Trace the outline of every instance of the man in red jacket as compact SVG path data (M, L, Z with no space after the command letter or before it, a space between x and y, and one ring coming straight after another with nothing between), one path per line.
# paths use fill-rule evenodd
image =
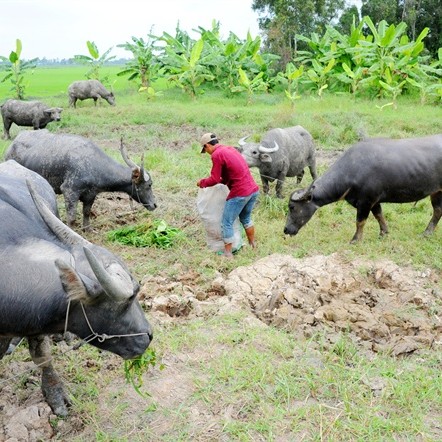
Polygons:
M232 258L232 245L234 238L234 233L233 224L238 216L244 228L250 245L255 248L255 231L251 216L252 210L258 197L259 189L250 172L248 165L240 153L233 147L220 144L215 134L211 133L207 133L202 136L201 141L202 148L201 153L206 152L211 155L212 165L211 173L209 177L202 179L197 182L197 186L201 188L210 187L220 183L224 184L229 188L229 192L224 209L221 224L223 239L225 247L224 256L228 258Z

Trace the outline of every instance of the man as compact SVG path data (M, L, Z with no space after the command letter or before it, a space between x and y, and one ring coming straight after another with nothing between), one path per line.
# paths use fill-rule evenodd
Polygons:
M201 188L210 187L220 183L225 184L229 189L229 193L227 196L221 223L222 234L225 248L224 255L227 258L233 258L232 247L234 237L234 233L233 224L238 216L244 228L250 245L255 248L255 231L253 223L251 219L251 213L258 196L259 188L252 176L246 162L240 153L233 147L219 144L216 134L211 133L207 133L202 136L201 141L202 148L201 153L205 152L211 155L212 165L211 173L209 177L202 179L197 182L197 186Z

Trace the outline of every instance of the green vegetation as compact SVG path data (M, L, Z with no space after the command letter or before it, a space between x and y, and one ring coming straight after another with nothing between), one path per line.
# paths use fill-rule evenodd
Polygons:
M116 107L85 102L76 109L66 108L68 83L77 78L82 68L39 70L35 72L32 96L64 108L61 122L48 125L50 131L86 135L122 163L119 148L122 135L134 163L145 152L145 167L151 175L158 208L151 213L121 196L116 211L104 196L96 205L91 232L81 233L90 241L105 246L122 257L146 291L141 295L147 307L156 295L152 278L162 278L172 285L184 279L204 293L210 291L214 277L278 252L300 258L314 255L338 253L345 259L391 260L398 264L438 271L442 270L441 225L430 238L421 235L432 214L429 198L414 204L385 204L383 208L391 233L381 240L377 223L371 216L367 222L361 244L348 244L355 230L355 209L343 201L321 208L295 238L283 235L289 193L298 187L295 177L286 179L284 200L275 199L273 185L270 196L261 195L254 213L258 248L243 247L233 260L225 260L207 249L204 229L196 210L197 180L209 174L211 164L209 156L200 154L199 140L202 133L213 130L223 143L234 145L246 134L257 140L267 129L300 124L310 131L317 144L320 175L338 155L361 136L411 137L442 133L442 107L426 102L420 105L418 96L397 96L395 108L387 98L369 99L348 94L335 94L324 88L321 99L315 92L297 97L294 108L283 92L255 93L249 106L247 92L227 97L222 90L209 89L196 100L159 79L152 85L164 95L149 102L117 74L119 68L108 68L117 101ZM122 361L116 356L85 345L77 352L64 353L63 347L54 348L56 366L73 398L71 413L53 440L142 441L152 440L164 442L198 440L218 440L247 441L261 440L362 441L409 440L436 441L441 439L442 387L440 350L422 350L402 359L383 354L367 355L344 332L332 345L321 335L302 339L277 328L247 322L243 316L226 313L200 319L170 318L152 321L155 337L151 348L157 364L154 368L151 359L141 361L131 374L134 385L148 397L137 395L122 376ZM166 250L159 247L137 248L109 240L107 234L118 227L152 225L159 219L184 233L186 241L177 241ZM30 387L38 391L34 374L26 375L16 394L28 395ZM0 361L2 376L8 378L11 358ZM381 379L385 387L379 395L371 387L373 379ZM11 142L0 139L0 159ZM23 348L13 357L30 361ZM306 186L312 181L307 170L301 186ZM64 220L64 200L59 198L61 215ZM13 125L10 133L14 138L20 129ZM290 92L296 95L296 74ZM257 169L251 171L259 183Z
M88 79L95 79L100 81L104 84L108 84L108 78L102 74L102 69L105 65L107 63L116 58L109 55L113 48L108 49L101 55L95 43L91 41L87 41L86 45L88 49L89 55L75 55L74 60L79 63L86 65L89 69L85 75Z
M4 63L3 69L6 73L0 81L0 83L5 83L8 79L12 85L10 89L13 93L14 98L23 99L25 95L25 91L27 87L26 78L27 80L26 71L34 69L36 66L36 60L28 60L26 61L21 59L22 43L20 39L16 39L16 49L10 53L9 57L0 56L0 60Z
M182 237L182 233L179 229L168 226L164 220L155 220L150 223L132 226L127 226L120 229L114 230L108 233L108 239L126 245L138 247L148 247L152 246L165 249L173 246L177 238Z
M155 351L150 348L148 348L144 354L136 358L129 360L124 361L124 370L126 381L131 384L137 393L144 397L149 396L149 393L141 390L143 383L143 376L150 367L155 367L157 364L157 359ZM161 364L159 368L161 370L165 367Z

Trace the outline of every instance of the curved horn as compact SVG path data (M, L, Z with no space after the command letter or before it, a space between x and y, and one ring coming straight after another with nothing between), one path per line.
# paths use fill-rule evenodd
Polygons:
M26 183L31 196L42 218L49 228L57 237L61 241L66 244L73 245L89 245L90 243L63 223L59 218L53 214L44 201L37 193L31 180L26 179Z
M144 181L144 151L141 156L140 167L140 180Z
M242 146L246 144L246 139L250 137L250 135L245 137L244 137L239 140L238 142L239 146Z
M138 167L133 161L129 159L128 155L123 143L123 139L121 136L120 145L120 151L122 156L124 160L128 166L134 168L138 168Z
M133 293L132 286L128 286L122 277L114 276L107 271L102 264L88 247L83 247L84 253L94 273L107 295L112 298L118 300L124 300L129 298Z
M267 148L261 145L259 145L258 150L263 153L269 153L276 152L279 148L279 146L275 140L275 146L272 148Z

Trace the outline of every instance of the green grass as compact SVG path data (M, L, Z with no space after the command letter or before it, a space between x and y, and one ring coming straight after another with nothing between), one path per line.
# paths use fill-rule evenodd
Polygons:
M90 404L85 410L83 401L96 390L89 381L75 386L76 394L80 396L81 410L90 432L100 433L100 440L142 440L173 441L204 440L210 434L213 440L252 441L302 440L317 441L359 441L412 440L437 441L430 424L442 414L442 380L440 376L441 355L434 352L422 352L419 358L395 358L380 354L375 357L368 357L361 354L354 343L345 335L333 346L323 347L320 334L307 341L295 341L290 334L271 327L244 325L244 317L240 315L227 315L189 322L184 325L157 326L156 353L165 356L168 361L158 381L176 373L180 383L173 386L179 391L188 389L185 398L167 405L167 400L161 405L152 398L145 399L136 430L129 428L138 421L132 417L128 423L125 411L131 404L126 391L119 389L101 394L101 402L109 402L106 416L97 415ZM108 372L99 382L102 391L115 375ZM167 431L163 432L154 424L169 421ZM191 413L196 407L207 415L198 417ZM212 423L212 417L221 417L218 426ZM371 389L380 382L383 390ZM155 370L150 376L160 376Z

